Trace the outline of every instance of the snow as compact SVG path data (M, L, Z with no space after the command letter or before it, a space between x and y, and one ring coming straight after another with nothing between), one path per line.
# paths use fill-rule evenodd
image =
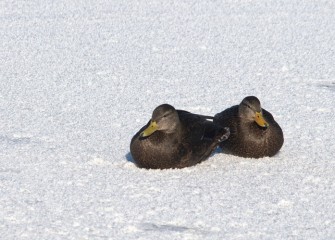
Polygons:
M331 1L297 0L175 1L64 1L23 1L5 0L0 2L0 116L0 235L2 239L244 239L335 239L335 121L335 30L335 4ZM163 103L169 103L178 108L202 114L212 115L240 102L246 95L256 95L261 101L263 107L271 112L284 131L285 143L279 154L272 158L246 159L216 152L206 161L193 167L175 170L151 170L139 169L133 164L129 149L131 137L148 121L154 108Z

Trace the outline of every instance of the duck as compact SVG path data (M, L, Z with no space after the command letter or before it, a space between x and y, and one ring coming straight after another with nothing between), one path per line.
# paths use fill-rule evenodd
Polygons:
M260 101L256 96L246 96L239 105L235 105L219 113L215 114L213 122L221 126L229 127L230 131L230 135L227 140L219 144L223 152L241 157L250 158L254 158L271 157L278 153L283 145L284 141L283 131L270 112L262 108Z
M166 103L156 107L152 113L151 120L144 126L132 137L130 145L130 152L136 165L141 168L152 169L158 169L181 168L193 166L205 160L210 156L220 143L228 138L230 133L228 128L217 125L213 123L213 117L195 114L184 110L177 110L171 105Z

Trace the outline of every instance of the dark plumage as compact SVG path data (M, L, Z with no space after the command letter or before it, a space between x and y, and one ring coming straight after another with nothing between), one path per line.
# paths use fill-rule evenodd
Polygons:
M213 122L222 126L229 127L230 131L230 135L228 139L220 144L220 146L224 152L243 157L256 158L275 155L279 151L282 146L284 141L282 129L274 119L271 113L262 108L259 99L253 96L248 96L238 105L233 106L215 115Z
M214 117L209 117L193 114L189 112L181 110L177 110L172 106L168 104L164 104L157 107L153 112L151 120L134 135L131 141L130 147L130 151L136 163L139 167L156 169L177 168L181 168L194 165L208 158L220 142L228 138L229 134L229 129L218 126L208 119Z

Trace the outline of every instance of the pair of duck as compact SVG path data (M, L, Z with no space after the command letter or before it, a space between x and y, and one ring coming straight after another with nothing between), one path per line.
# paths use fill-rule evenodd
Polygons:
M252 96L248 96L238 105L233 106L217 114L213 117L195 114L182 110L177 110L172 106L168 104L164 104L157 107L153 112L151 120L134 135L131 141L130 148L131 153L135 162L138 167L152 169L181 168L195 165L207 159L219 145L223 152L237 156L251 158L270 157L276 154L282 146L284 141L282 129L274 119L271 113L261 108L261 104L257 97Z

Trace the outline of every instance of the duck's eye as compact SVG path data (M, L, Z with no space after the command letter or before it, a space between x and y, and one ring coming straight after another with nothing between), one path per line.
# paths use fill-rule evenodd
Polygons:
M243 103L243 105L250 109L251 109L250 105L249 105L245 103Z

